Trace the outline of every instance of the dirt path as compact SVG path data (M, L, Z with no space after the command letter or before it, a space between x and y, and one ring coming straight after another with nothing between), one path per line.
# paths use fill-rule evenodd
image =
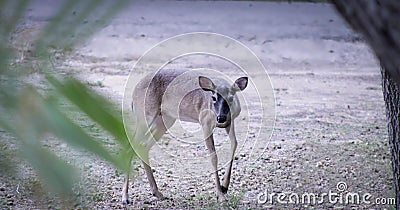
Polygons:
M181 178L169 170L171 163L159 161L154 164L156 178L161 190L171 200L159 201L152 197L144 172L139 167L131 189L131 199L135 202L129 208L175 208L182 209L194 206L209 208L223 207L238 208L282 208L297 209L309 207L319 209L334 208L387 208L391 205L375 205L376 198L389 198L394 196L386 129L384 104L381 89L379 66L371 51L361 39L349 29L329 4L244 2L213 1L137 1L114 19L111 24L102 30L70 56L63 65L65 69L72 70L98 90L106 94L118 103L122 100L125 82L132 66L145 51L162 40L183 33L200 31L220 33L232 37L250 48L265 65L272 82L276 99L276 123L272 137L263 156L256 160L250 158L246 152L239 152L234 166L229 204L217 204L214 194L213 177L205 173L192 179ZM83 153L70 153L66 145L51 145L55 150L77 162L83 170L84 183L90 183L88 188L91 194L84 194L76 203L76 208L123 208L119 201L123 177L107 164ZM300 196L309 193L321 195L330 191L338 192L337 183L347 184L346 191L341 191L344 196L348 193L371 194L370 203L348 204L344 201L334 204L326 199L320 204L310 205L306 202L299 204L285 204L278 202L275 195L273 203L260 204L266 193L285 193L287 202L289 196L295 194ZM37 24L51 14L51 9L33 4L30 25ZM35 204L30 199L24 198L14 202L17 209L32 204L41 208L59 206L58 200ZM165 148L174 151L174 141L167 136L162 141ZM5 181L4 196L15 193L12 184Z

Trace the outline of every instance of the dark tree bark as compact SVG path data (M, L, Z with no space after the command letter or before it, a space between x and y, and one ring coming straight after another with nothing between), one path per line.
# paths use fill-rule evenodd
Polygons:
M392 157L392 164L394 179L394 183L396 191L396 208L399 209L400 193L399 189L400 185L400 161L399 157L400 151L400 130L399 113L400 115L399 109L400 105L399 90L399 85L391 79L389 74L384 70L382 68L382 86L384 95L384 99L386 104L386 113L388 120L388 130L389 140Z
M381 64L383 94L386 105L386 113L388 121L388 133L390 146L392 157L392 164L394 179L394 183L396 191L396 209L400 209L400 158L400 121L399 117L400 111L400 92L399 88L400 80L400 0L349 0L332 0L337 9L353 28L362 34L374 51Z
M399 60L400 50L400 1L396 0L333 0L333 2L339 12L355 30L361 33L372 48L380 61L382 66L390 75L395 81L400 82L400 58Z

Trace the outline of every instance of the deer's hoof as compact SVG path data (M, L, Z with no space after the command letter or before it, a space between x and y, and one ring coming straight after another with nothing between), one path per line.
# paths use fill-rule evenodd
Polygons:
M221 193L222 194L218 194L217 198L219 202L226 202L228 200L225 196L225 195Z
M228 190L229 189L223 186L221 186L221 190L223 194L226 194Z
M163 194L161 192L157 191L158 192L155 192L152 194L160 200L164 200L165 198Z
M122 203L123 205L127 205L133 203L131 201L127 199L128 200L123 200Z

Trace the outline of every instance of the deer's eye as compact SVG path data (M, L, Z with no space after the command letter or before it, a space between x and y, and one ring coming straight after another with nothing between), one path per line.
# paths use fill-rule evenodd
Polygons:
M213 95L212 98L214 104L217 100L216 96Z

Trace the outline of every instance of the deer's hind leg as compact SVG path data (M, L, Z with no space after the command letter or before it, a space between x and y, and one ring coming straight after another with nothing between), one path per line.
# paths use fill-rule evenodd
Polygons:
M150 165L149 158L149 151L152 145L157 141L164 135L168 128L172 126L174 124L175 120L172 118L166 117L162 117L160 113L154 120L150 127L149 138L147 148L144 155L141 157L142 159L143 166L147 176L152 192L153 195L160 199L164 199L163 195L159 190L154 177L153 172Z
M127 175L126 173L125 181L122 192L122 203L125 204L129 204L132 202L129 199L129 174L131 169L131 165L132 159L134 155L134 152L132 148L126 148L126 152L128 153L128 160L127 164L129 164L129 169Z

